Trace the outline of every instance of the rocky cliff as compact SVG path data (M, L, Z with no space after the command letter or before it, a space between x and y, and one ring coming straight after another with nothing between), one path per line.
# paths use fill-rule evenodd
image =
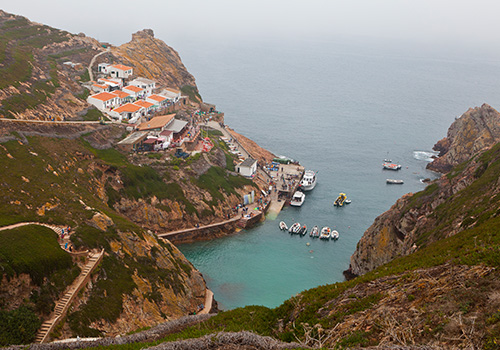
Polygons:
M500 141L500 114L487 104L479 108L470 109L453 123L446 138L437 143L435 148L441 152L441 156L433 161L428 168L435 170L444 171L448 173L431 183L424 191L414 194L410 193L402 197L387 211L375 219L374 223L366 230L351 258L347 274L362 275L400 256L408 255L425 246L442 238L452 236L465 229L475 226L497 210L494 205L498 205L496 194L500 191L498 176L493 170L497 163L497 149L491 147ZM484 152L489 149L489 153Z

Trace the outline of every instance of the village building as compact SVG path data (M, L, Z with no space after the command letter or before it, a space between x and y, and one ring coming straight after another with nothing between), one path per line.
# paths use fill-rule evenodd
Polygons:
M94 83L91 88L92 90L93 91L97 93L103 92L107 92L111 91L108 89L110 89L109 85L100 84L96 83Z
M125 103L132 102L134 98L129 94L125 92L120 90L117 90L112 92L114 94L119 98L119 103L120 105Z
M116 146L123 151L127 152L138 151L142 149L142 146L144 139L145 141L148 135L148 132L144 131L141 132L136 132L132 133L122 140L117 143Z
M157 138L163 142L163 149L168 148L173 139L173 132L170 130L164 130L163 131L162 130Z
M146 96L146 101L152 103L157 107L161 107L166 106L169 100L164 96L154 94L147 97Z
M181 92L178 90L170 88L167 88L163 90L161 94L165 96L169 99L173 101L174 103L179 101L179 100L181 97Z
M107 92L102 92L100 93L88 96L87 101L88 103L93 105L99 109L108 109L113 107L119 104L119 102L118 97L114 94Z
M246 158L241 164L236 165L236 172L246 177L253 177L255 174L257 170L257 160L254 159L249 157L250 158Z
M143 114L147 114L148 113L154 108L154 104L143 100L139 100L133 103L139 106L144 108Z
M140 106L133 103L128 103L116 108L110 113L111 115L119 120L128 119L129 123L133 123L140 118L143 114L143 112L144 108Z
M123 82L120 80L122 79L110 78L99 78L98 81L100 84L104 84L110 86L110 91L112 91L120 89L123 87Z
M137 78L129 82L129 85L135 86L141 88L145 91L144 93L144 97L146 97L152 95L153 91L154 90L156 86L156 82L152 80L146 78L140 77Z
M106 70L111 77L126 79L128 79L133 73L133 68L131 67L120 64L116 64L114 65L108 66Z
M130 85L129 85L121 89L125 92L128 93L132 96L136 98L141 98L145 93L144 89L141 88L136 86Z
M137 130L142 131L146 131L155 132L159 135L162 131L166 130L174 121L175 119L174 118L175 114L171 114L167 115L154 117L150 120L142 123L138 125Z
M108 74L107 68L111 65L108 63L99 63L98 66L98 72L106 74Z

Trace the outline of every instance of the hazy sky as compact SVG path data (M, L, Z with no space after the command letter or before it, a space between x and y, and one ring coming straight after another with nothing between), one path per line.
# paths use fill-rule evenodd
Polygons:
M414 41L435 45L449 44L482 47L497 47L500 35L500 0L494 0L291 0L159 0L137 1L126 0L114 1L92 0L85 1L65 0L16 0L3 3L2 10L26 16L32 20L76 33L83 32L100 40L118 44L129 41L131 33L144 28L152 28L158 37L173 45L187 38L198 37L209 40L215 38L291 38L306 39L310 37L328 38L335 37L353 37L378 38Z

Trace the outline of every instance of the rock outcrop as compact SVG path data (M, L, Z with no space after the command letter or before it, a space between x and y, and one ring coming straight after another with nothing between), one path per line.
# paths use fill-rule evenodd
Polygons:
M448 130L447 137L441 140L434 146L434 150L439 151L439 157L427 166L428 169L444 173L448 172L452 167L470 159L474 155L484 150L489 148L500 141L500 113L487 104L483 104L481 107L471 108L456 120Z
M438 142L435 149L441 151L441 156L432 162L428 168L438 171L452 171L433 182L422 192L408 194L399 199L390 209L376 218L374 222L366 231L358 243L355 251L351 257L349 269L345 272L346 278L364 274L400 256L408 255L426 245L443 238L448 237L473 226L480 221L480 213L473 212L474 208L484 208L484 213L494 209L495 201L488 200L500 192L500 187L494 174L477 189L469 188L477 179L496 162L497 151L488 160L482 159L481 154L500 141L500 114L488 105L471 109L453 123L448 132L448 137ZM461 169L453 170L455 166L467 161ZM445 204L454 210L445 210ZM462 204L453 205L453 200Z

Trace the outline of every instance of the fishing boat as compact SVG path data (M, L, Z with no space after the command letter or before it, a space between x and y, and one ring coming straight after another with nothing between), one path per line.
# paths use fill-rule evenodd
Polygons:
M289 233L293 234L297 233L299 228L301 227L300 224L301 223L295 223L288 229Z
M321 230L320 236L319 237L320 239L324 239L326 240L330 239L331 229L328 227L323 227Z
M281 221L279 224L279 228L282 230L288 230L288 227L284 221Z
M404 182L403 180L399 179L386 179L386 183L389 184L403 184Z
M347 197L345 193L340 193L336 200L335 199L334 206L342 207L347 199Z
M331 233L331 239L336 240L339 238L339 232L335 230L334 229Z
M398 164L389 162L385 162L384 164L383 162L383 169L392 170L400 170L402 166Z
M301 190L308 191L313 190L316 185L316 174L315 172L311 170L307 170L304 174L304 175L299 185Z
M297 233L301 235L302 236L303 236L307 233L307 229L306 225L302 225L304 226L300 227Z
M310 237L316 238L319 237L319 231L318 226L314 226L310 232Z
M290 205L300 207L304 203L305 199L305 195L304 193L300 191L296 191L293 196L290 202Z

